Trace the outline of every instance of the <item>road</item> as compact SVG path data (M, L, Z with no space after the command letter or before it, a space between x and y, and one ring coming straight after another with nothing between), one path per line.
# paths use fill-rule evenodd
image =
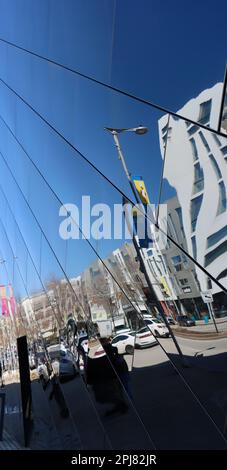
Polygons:
M209 321L207 324L202 320L196 320L196 326L188 327L182 327L185 328L183 329L188 331L188 333L193 332L204 332L204 333L208 332L212 332L216 333L215 325L214 324L213 320L209 319ZM219 318L215 319L216 324L219 332L227 332L227 317L222 317L224 318ZM179 326L177 325L173 325L171 326L173 330L179 328Z
M187 338L179 338L179 343L189 362L190 368L182 368L171 339L161 339L160 344L168 353L170 360L159 345L143 350L136 350L134 357L125 356L131 368L133 359L131 378L133 401L128 400L129 408L126 414L106 415L109 405L97 403L91 388L87 388L82 378L78 377L60 385L63 398L55 396L51 399L51 385L44 392L38 382L33 383L33 395L35 424L32 442L32 448L118 449L226 449L226 444L219 430L224 431L225 421L227 414L227 376L226 372L227 354L227 339L191 340ZM16 384L9 384L7 402L8 406L17 403L16 395L18 391ZM10 415L6 421L12 420L17 415ZM171 360L179 370L179 374L170 362ZM61 413L66 406L69 413Z

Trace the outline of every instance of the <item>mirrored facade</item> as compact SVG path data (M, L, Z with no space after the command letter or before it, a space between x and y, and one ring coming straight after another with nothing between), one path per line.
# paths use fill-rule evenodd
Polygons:
M7 431L22 445L34 449L138 449L226 449L227 386L226 365L227 343L227 272L226 263L227 241L227 138L222 131L217 131L223 86L220 82L187 100L178 112L165 111L161 105L151 105L147 77L143 95L136 80L119 72L119 62L127 44L122 21L126 12L120 1L98 2L103 16L97 15L97 2L68 1L67 8L59 1L23 2L21 12L16 1L0 2L3 18L0 22L0 311L0 347L1 379L6 398L5 423ZM146 8L138 23L146 24Z

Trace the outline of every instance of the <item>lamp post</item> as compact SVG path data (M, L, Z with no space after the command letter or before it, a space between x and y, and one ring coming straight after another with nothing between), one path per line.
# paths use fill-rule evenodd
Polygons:
M141 202L135 188L122 151L119 140L119 133L130 132L134 133L138 135L143 135L148 132L148 128L144 126L139 126L132 128L115 128L105 127L105 130L112 134L118 153L118 157L122 164L125 173L137 203L140 204ZM135 236L133 230L133 240L134 246L144 274L149 290L153 298L155 298L156 302L159 303L159 307L164 322L168 330L178 352L183 366L188 366L188 365L183 355L180 347L167 320L160 302L158 300L151 281L147 271L145 261L142 253L141 248Z

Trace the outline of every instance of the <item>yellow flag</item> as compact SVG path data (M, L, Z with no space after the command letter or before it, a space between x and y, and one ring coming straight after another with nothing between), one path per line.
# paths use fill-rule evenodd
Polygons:
M161 283L163 286L165 291L168 296L171 296L171 292L168 284L164 276L163 275L160 279Z
M133 180L137 191L140 199L143 204L150 204L149 198L148 195L145 184L141 176L136 176L132 178L134 179Z

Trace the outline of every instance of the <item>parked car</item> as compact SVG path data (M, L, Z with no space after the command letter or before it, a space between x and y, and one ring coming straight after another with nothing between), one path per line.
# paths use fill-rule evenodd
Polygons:
M64 378L68 379L69 378L73 378L77 375L78 371L77 365L76 365L72 354L70 351L66 351L66 353L65 354L61 352L60 362L59 363L59 376L60 380L63 380Z
M65 348L61 343L61 345L57 344L59 345L54 345L47 348L55 374L59 376L60 380L66 378L73 378L78 372L77 363L76 365L76 360L70 350Z
M165 324L159 320L155 318L150 316L150 317L147 316L143 318L145 323L153 334L158 337L169 337L169 331Z
M169 317L165 317L167 318L167 322L171 325L175 325L176 323L174 319L170 316L167 316Z
M131 331L131 329L123 325L115 327L115 333L116 335L123 334L129 334Z
M144 327L135 332L131 333L134 337L135 335L135 347L138 348L145 348L153 346L158 344L158 343L154 336L151 332L149 328L148 326Z
M191 326L195 326L196 324L196 322L186 315L181 315L177 317L177 321L180 326L184 326L188 327Z
M128 333L122 334L124 333L120 334L119 334L114 337L111 344L115 347L117 348L119 354L133 354L134 350L135 343L135 339L133 335Z
M213 309L215 318L219 318L226 317L227 315L227 307L226 309L223 305L221 308L214 307Z

